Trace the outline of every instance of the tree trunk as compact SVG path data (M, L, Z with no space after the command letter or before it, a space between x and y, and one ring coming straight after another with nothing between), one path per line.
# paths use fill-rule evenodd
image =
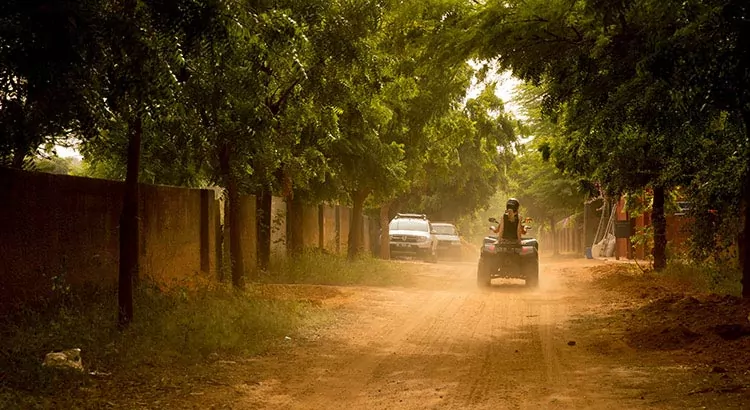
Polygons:
M552 240L552 244L553 256L557 256L559 255L559 251L557 234L554 216L551 216L550 219L551 234Z
M270 264L271 244L272 204L272 194L270 190L266 189L262 189L258 194L256 198L257 220L257 245L258 265L261 270L267 270Z
M221 225L221 230L220 243L218 248L220 256L218 269L219 271L219 282L223 284L226 279L225 273L225 265L226 261L229 261L229 267L231 270L231 258L227 246L229 243L229 228L228 224L229 218L229 201L226 193L222 193L223 199L223 214L224 216Z
M239 186L236 176L233 171L231 165L231 150L227 143L223 148L221 155L220 162L221 171L226 185L228 206L228 215L224 215L228 222L224 224L229 227L229 249L232 283L235 288L242 289L244 286L244 276L245 272L244 257L242 250L242 228L243 226Z
M665 188L660 186L655 186L653 190L654 195L651 222L653 227L654 237L654 244L652 252L654 260L654 269L657 271L663 270L666 266L666 244L667 246L666 233L665 202Z
M742 272L742 277L741 281L743 298L750 298L750 265L747 264L749 258L750 248L748 245L748 239L750 239L750 163L746 160L746 166L744 180L742 186L742 207L741 211L742 229L738 238L738 247L740 268ZM741 113L745 127L746 137L750 138L750 110L742 109Z
M304 205L301 200L297 199L292 194L287 197L287 252L290 257L294 257L300 255L304 249L304 231L303 227Z
M750 247L748 245L748 239L750 236L750 187L747 186L750 179L750 170L747 170L745 178L745 183L743 186L742 213L741 217L742 223L742 230L739 235L738 240L739 261L742 272L742 278L741 282L742 286L742 294L743 298L750 298L750 266L747 262L750 251Z
M16 147L13 154L12 162L11 164L12 168L19 169L19 170L23 169L26 155L26 151L20 148Z
M244 286L244 279L245 271L244 256L242 250L242 228L244 221L242 221L241 203L240 198L238 185L235 176L230 176L227 188L229 201L229 217L230 251L232 279L232 283L235 288L242 289Z
M352 200L353 204L351 218L348 246L348 257L350 260L355 258L360 255L363 249L363 209L364 203L370 192L358 190L352 193Z
M139 272L139 180L140 157L142 134L142 119L138 115L135 120L129 123L129 141L127 153L127 167L122 212L120 218L119 247L118 311L118 326L122 329L127 328L133 319L133 283Z
M381 228L380 245L380 258L386 260L390 259L390 244L389 219L390 204L386 204L380 207L380 224Z

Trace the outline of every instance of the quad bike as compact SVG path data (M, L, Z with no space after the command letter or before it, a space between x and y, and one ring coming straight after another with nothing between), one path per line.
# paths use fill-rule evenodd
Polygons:
M532 238L522 238L520 242L503 240L494 234L484 238L480 253L477 274L477 284L481 287L489 287L493 278L505 278L524 279L529 287L538 287L539 269L538 242ZM495 218L489 218L490 223L499 223ZM531 228L525 226L525 232ZM495 228L490 228L493 232Z

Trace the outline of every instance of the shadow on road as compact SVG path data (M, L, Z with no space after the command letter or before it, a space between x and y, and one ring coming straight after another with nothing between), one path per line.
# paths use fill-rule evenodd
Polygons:
M483 292L506 293L529 293L533 292L538 289L531 287L529 287L522 283L493 283L488 287L480 288Z

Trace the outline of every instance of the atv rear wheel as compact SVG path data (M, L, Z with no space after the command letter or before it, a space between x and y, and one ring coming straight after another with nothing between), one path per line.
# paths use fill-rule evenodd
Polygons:
M490 268L491 270L490 264L482 259L479 260L477 271L477 286L486 288L491 286L491 273Z
M539 264L538 257L533 259L525 262L522 268L524 272L526 286L529 287L537 288L539 283Z

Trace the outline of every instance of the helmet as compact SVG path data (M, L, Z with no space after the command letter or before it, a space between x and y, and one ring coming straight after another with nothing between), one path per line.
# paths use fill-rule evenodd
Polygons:
M517 199L513 198L509 198L506 203L506 210L511 209L515 211L516 212L518 212L520 205L519 201Z

